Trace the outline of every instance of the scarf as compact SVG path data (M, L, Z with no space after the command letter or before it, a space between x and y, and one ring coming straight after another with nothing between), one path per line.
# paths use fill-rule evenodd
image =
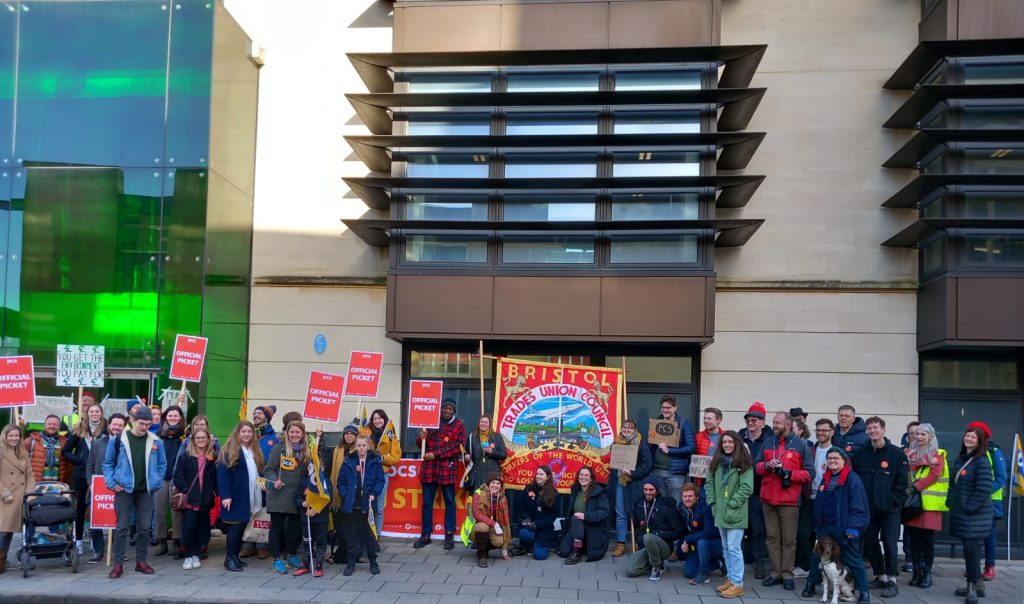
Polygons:
M160 434L161 438L168 439L179 439L184 435L185 429L184 423L174 424L176 425L167 424L163 424Z
M719 462L719 469L726 473L731 469L732 457L731 455L727 455L723 453L720 455Z
M94 436L102 423L98 421L94 423L90 421L88 424L88 429L86 437L87 442L91 445L95 437Z
M257 480L259 475L252 451L246 447L241 447L248 472L249 480L249 492L250 514L254 514L258 512L262 506L262 491Z
M59 434L49 435L44 432L39 434L45 449L45 462L44 466L48 470L56 468L59 463L59 454L60 438Z
M335 476L339 475L345 458L349 452L343 440L335 447L332 456L332 463L331 468ZM335 511L341 509L341 499L337 487L333 491L331 501L331 509Z
M628 438L624 437L621 433L614 439L614 444L627 445L635 445L639 443L639 432L634 431L633 436ZM632 475L626 475L619 471L617 474L618 483L623 486L629 485L632 479Z

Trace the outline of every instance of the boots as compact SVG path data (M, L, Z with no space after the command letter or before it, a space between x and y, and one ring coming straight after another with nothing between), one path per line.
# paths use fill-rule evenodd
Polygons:
M488 564L487 562L490 546L488 533L474 533L474 537L477 551L476 558L478 567L483 568L487 568Z
M450 550L454 549L454 532L446 532L444 539L444 547L443 545L444 550Z
M0 574L3 574L5 572L6 564L6 559L8 550L0 550Z
M566 565L572 565L579 564L582 560L581 549L577 547L573 547L572 551L564 563Z
M958 588L955 592L956 596L965 598L965 604L978 604L978 597L984 597L983 587L980 591L975 583L968 581L966 588Z
M613 552L613 557L621 557L627 554L627 550L626 545L622 542L618 542Z
M168 539L159 539L159 548L154 555L158 556L162 556L168 554L169 550L168 545Z
M185 559L185 552L180 539L173 539L172 543L173 543L174 556L172 557L176 560L181 560Z
M913 568L913 573L912 577L909 582L909 586L919 586L923 573L924 566L915 565Z
M933 584L932 571L932 566L921 566L921 575L920 580L917 587L924 589L930 588Z

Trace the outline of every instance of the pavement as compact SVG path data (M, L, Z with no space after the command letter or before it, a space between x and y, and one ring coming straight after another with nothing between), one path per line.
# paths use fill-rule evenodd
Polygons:
M412 549L411 541L384 538L379 558L382 574L370 576L367 564L360 564L351 577L342 576L343 565L328 565L322 578L275 575L270 560L247 559L249 566L244 572L234 573L223 570L223 538L214 537L209 558L200 569L185 571L179 562L165 556L148 558L157 574L147 576L135 573L133 551L121 579L107 579L108 566L82 564L76 575L59 560L41 560L26 580L16 565L0 576L0 603L53 603L107 604L125 602L148 604L179 602L202 604L218 602L283 603L313 602L371 604L561 604L578 601L659 604L724 604L713 589L723 579L715 572L709 585L692 587L682 575L681 563L668 563L669 571L660 582L626 577L626 558L612 558L610 554L602 560L567 567L557 555L540 562L527 555L503 562L494 551L487 570L475 567L475 552L458 545L455 550L445 553L439 540L421 550ZM872 593L875 604L962 604L952 593L963 581L963 561L945 558L936 561L934 586L926 590L906 586L907 575L901 575L899 596L885 600ZM997 580L986 583L987 595L982 604L1021 604L1024 600L1024 563L999 563ZM798 579L798 591L761 587L749 567L745 578L746 594L737 604L756 602L762 604L796 604L803 581ZM818 598L802 600L808 604L820 602L820 589Z

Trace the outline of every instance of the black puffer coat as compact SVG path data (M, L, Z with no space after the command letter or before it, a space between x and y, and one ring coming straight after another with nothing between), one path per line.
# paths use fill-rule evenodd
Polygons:
M604 486L595 482L590 495L587 499L584 513L585 537L585 561L598 561L607 553L609 543L608 520L610 513L610 507ZM573 514L563 520L563 534L558 549L558 555L564 558L569 556L572 550L573 539L569 528ZM574 486L570 494L570 501L575 501L580 489Z
M993 503L991 499L992 485L992 469L986 456L983 451L980 456L973 459L965 455L949 460L949 490L947 496L947 505L949 509L949 531L952 536L964 539L983 539L991 533L993 518Z

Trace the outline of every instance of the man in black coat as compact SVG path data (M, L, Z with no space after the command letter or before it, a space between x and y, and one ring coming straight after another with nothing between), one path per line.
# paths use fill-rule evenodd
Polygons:
M898 554L897 550L901 519L900 515L902 506L906 499L909 481L909 462L903 450L889 441L885 436L885 421L875 415L866 420L865 427L869 440L866 445L855 450L852 463L864 486L870 505L870 522L864 537L864 552L870 561L876 577L869 587L883 590L881 596L888 599L898 594L896 579L899 573Z
M676 508L675 499L659 495L659 480L651 475L643 482L643 498L632 508L631 519L634 534L643 547L629 558L627 572L629 577L636 577L648 572L650 581L659 581L665 570L664 562L670 555L674 541L682 536L681 528L683 521Z

